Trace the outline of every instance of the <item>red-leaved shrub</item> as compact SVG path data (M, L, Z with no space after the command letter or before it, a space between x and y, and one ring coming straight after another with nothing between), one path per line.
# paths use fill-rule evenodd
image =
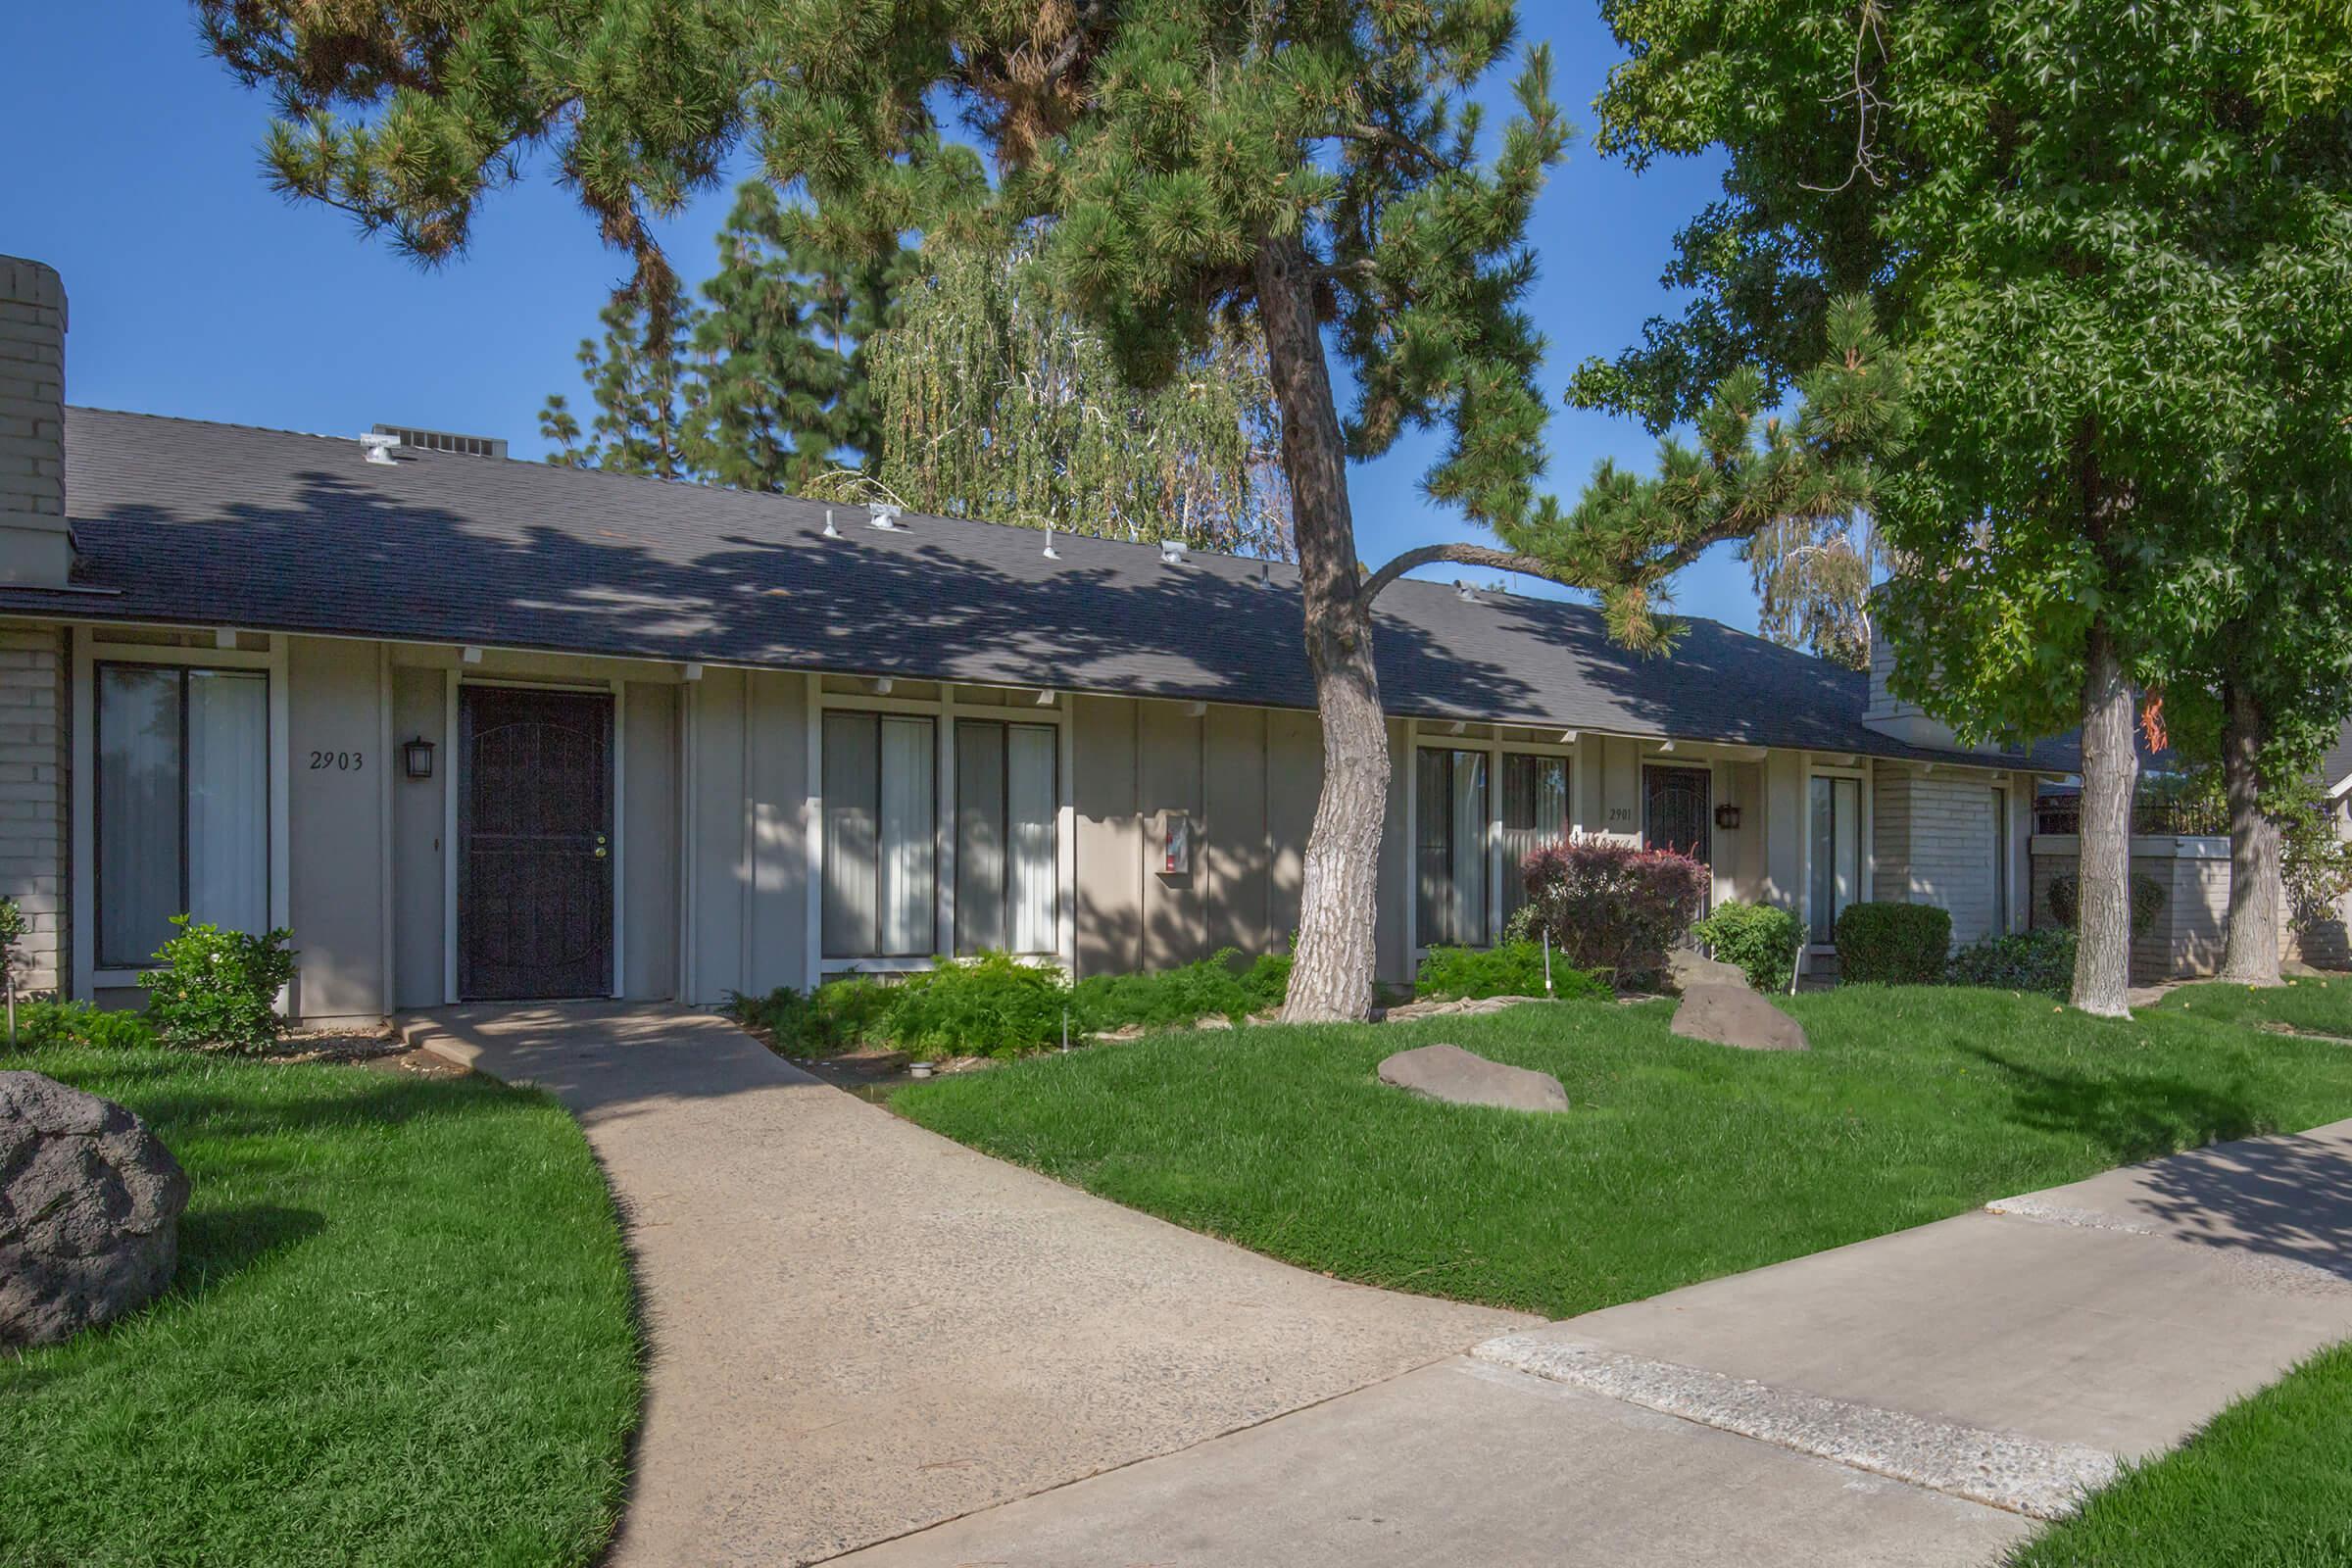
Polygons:
M1684 940L1701 908L1711 876L1705 862L1670 850L1646 850L1595 838L1577 838L1539 848L1522 864L1531 914L1530 937L1544 931L1572 967L1608 969L1619 986L1641 984L1664 970L1669 950Z

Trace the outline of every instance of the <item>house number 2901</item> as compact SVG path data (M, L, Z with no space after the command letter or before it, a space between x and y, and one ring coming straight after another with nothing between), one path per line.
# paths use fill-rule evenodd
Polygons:
M360 752L315 751L310 752L310 770L359 771L364 767L364 754Z

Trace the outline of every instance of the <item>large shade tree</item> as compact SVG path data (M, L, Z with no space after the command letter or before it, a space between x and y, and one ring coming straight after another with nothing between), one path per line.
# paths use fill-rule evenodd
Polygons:
M1457 546L1453 558L1523 568L1545 413L1532 378L1541 344L1519 304L1535 270L1523 237L1532 201L1566 140L1542 49L1528 51L1507 123L1490 129L1470 90L1515 47L1516 8L1506 0L1440 0L1414 5L1308 0L1206 8L1189 0L1141 0L1114 8L1057 0L786 5L645 0L393 0L326 7L308 0L198 0L212 47L245 79L271 89L282 112L266 148L271 175L289 193L338 207L415 255L435 261L461 252L482 201L547 155L609 241L635 258L633 289L658 312L676 287L650 223L709 184L747 142L772 184L807 192L834 239L906 232L984 238L1051 219L1044 256L1134 382L1157 385L1207 343L1219 317L1249 321L1265 342L1300 569L1304 634L1324 734L1324 782L1304 865L1292 1016L1360 1017L1371 1004L1375 866L1390 768L1371 633L1372 595L1394 575L1359 573L1345 465L1387 450L1406 428L1441 425L1446 440L1425 482L1432 497L1502 531L1505 548ZM1345 418L1333 386L1335 358L1354 390Z
M1730 155L1724 196L1686 231L1674 275L1696 301L1615 363L1580 371L1579 397L1661 420L1681 416L1726 366L1752 361L1784 378L1804 363L1806 329L1839 290L1867 290L1915 373L1913 444L1880 474L1878 523L1908 568L1893 582L1884 622L1900 654L1898 686L1978 736L2082 729L2084 789L2078 1005L2106 1014L2125 1010L2129 937L2128 855L2135 689L2182 670L2245 606L2236 553L2247 536L2220 474L2252 473L2297 399L2342 409L2344 386L2328 375L2345 316L2308 308L2338 293L2346 268L2351 30L2324 8L2281 0L1802 0L1763 9L1734 0L1609 0L1609 22L1632 52L1601 97L1602 144L1637 163L1716 146ZM2298 558L2290 573L2342 572L2342 554ZM2345 427L2304 428L2341 466Z

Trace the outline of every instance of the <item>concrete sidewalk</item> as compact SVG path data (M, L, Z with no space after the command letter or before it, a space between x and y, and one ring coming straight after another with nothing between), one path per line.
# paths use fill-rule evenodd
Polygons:
M806 1563L1210 1439L1415 1369L1533 1318L1337 1283L1158 1221L963 1149L797 1071L724 1020L677 1009L580 1004L446 1011L405 1020L409 1042L499 1077L550 1089L577 1115L621 1203L650 1323L654 1358L633 1484L613 1565Z
M1469 1354L1227 1438L854 1555L860 1568L981 1562L1018 1568L1143 1562L1173 1568L1344 1561L1371 1565L1442 1562L1740 1565L1887 1564L1979 1568L2130 1458L2162 1449L2320 1346L2352 1336L2352 1121L2300 1137L2252 1140L2136 1166L1924 1227L1484 1343Z

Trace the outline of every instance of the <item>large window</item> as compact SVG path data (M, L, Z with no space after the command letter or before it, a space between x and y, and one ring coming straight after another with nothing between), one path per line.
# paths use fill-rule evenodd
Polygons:
M1810 780L1810 941L1817 946L1834 946L1837 916L1859 897L1861 865L1860 845L1860 780L1848 777L1815 776Z
M177 913L250 934L270 925L268 676L265 672L135 664L101 664L96 667L95 802L96 965L105 969L143 966L171 933L170 919Z
M956 948L963 955L991 949L1022 954L1052 953L1058 947L1057 734L1052 726L964 719L956 724Z
M822 731L823 839L822 951L826 957L927 956L935 950L936 871L935 722L929 717L829 711Z
M1506 921L1526 901L1526 887L1520 868L1527 856L1539 847L1564 838L1568 822L1569 763L1566 758L1507 753L1502 760L1502 807L1501 825L1503 892L1502 909Z
M1488 941L1488 760L1486 752L1425 749L1417 751L1416 806L1417 939L1421 946L1483 945Z

